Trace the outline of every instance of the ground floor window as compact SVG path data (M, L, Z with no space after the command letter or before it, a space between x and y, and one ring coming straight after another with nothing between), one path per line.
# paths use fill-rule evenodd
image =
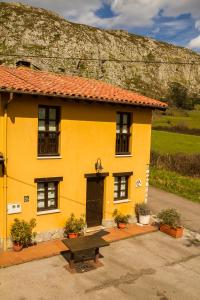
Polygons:
M131 174L132 176L132 172L127 172L125 173L115 173L113 174L114 178L114 201L128 199L129 190L128 192L129 178Z
M42 211L56 209L58 208L58 190L59 182L63 179L59 178L49 178L41 179L35 179L35 182L37 182L37 211Z

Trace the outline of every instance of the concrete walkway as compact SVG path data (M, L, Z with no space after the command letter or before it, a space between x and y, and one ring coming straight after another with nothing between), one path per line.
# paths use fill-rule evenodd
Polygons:
M19 252L15 252L11 250L0 253L0 268L16 265L31 261L58 255L63 251L67 251L69 249L61 242L63 241L59 240L54 240L43 242L33 246L26 248ZM112 242L121 240L147 233L153 232L158 230L157 227L149 225L144 226L140 226L136 224L128 224L125 229L112 228L105 230L95 234L102 236L102 238L111 243Z
M102 248L100 252L103 257L100 260L104 266L82 273L71 273L68 269L68 263L62 255L18 265L8 268L0 269L0 300L66 300L70 299L75 300L138 300L200 300L200 248L197 246L186 246L184 239L174 239L167 235L158 231L153 233L123 240L112 244L108 247Z
M174 208L181 213L183 226L193 231L199 232L200 234L200 204L196 203L195 203L184 198L168 192L152 187L150 187L149 192L149 200L148 198L149 204L151 209L154 214L158 213L161 210L167 208Z

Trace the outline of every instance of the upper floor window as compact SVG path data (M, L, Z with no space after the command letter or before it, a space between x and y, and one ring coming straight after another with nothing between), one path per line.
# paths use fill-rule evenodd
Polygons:
M130 154L130 135L131 137L130 131L131 119L131 115L130 113L118 112L116 118L116 154Z
M59 155L59 133L60 111L59 107L41 106L39 106L38 115L38 155L41 156L50 156Z

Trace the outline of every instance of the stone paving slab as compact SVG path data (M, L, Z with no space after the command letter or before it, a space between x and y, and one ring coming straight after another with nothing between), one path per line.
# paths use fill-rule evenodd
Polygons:
M156 231L158 230L156 226L148 225L143 226L135 224L130 224L124 229L113 228L106 231L110 232L108 233L110 234L106 235L103 237L106 241L111 242L112 242L128 238L134 236L147 233Z
M63 251L67 251L68 249L62 242L59 238L58 240L53 240L39 243L36 245L26 248L19 252L16 252L11 250L0 253L0 268L2 268L15 265L20 264L31 261L54 256L59 255ZM106 241L111 242L129 238L135 236L156 231L158 230L157 227L149 225L144 226L140 226L136 224L130 224L124 229L113 228L105 231L107 233L103 237Z

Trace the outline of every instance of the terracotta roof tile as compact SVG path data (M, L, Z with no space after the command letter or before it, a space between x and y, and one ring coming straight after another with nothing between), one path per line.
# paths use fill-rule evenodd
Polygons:
M4 66L0 66L0 91L7 91L39 94L46 95L55 95L65 97L73 97L104 102L123 103L131 105L147 106L148 107L164 109L167 107L167 104L157 100L121 88L101 81L74 76L67 76L53 73L22 68L9 68Z

